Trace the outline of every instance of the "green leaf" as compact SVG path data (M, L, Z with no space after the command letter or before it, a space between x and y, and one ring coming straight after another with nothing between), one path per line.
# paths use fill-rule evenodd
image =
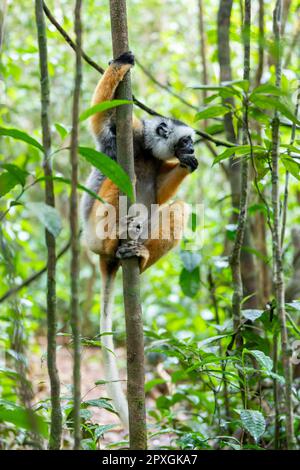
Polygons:
M230 147L232 148L228 148L222 152L216 157L215 158L212 165L213 166L218 163L222 161L231 157L235 152L235 147Z
M273 363L272 359L268 356L265 355L262 351L258 350L252 350L244 349L244 353L250 354L251 355L255 357L255 358L263 369L264 369L268 372L271 372L273 368Z
M276 96L280 96L284 94L279 88L271 84L267 83L266 83L255 88L250 95L249 99L250 97L250 100L252 96L259 94L271 94Z
M62 125L58 123L55 123L54 125L62 140L66 139L65 138L69 133L69 131Z
M180 252L180 256L184 265L185 269L191 272L198 266L199 266L201 259L201 255L192 251L186 251L188 250Z
M0 136L6 136L14 138L14 139L22 141L27 143L30 145L35 147L44 152L44 149L42 145L36 140L30 136L26 133L17 129L0 127Z
M180 278L179 282L182 290L185 295L192 298L195 296L199 289L200 283L200 274L199 267L196 267L193 271L189 271L185 268L181 271Z
M21 169L21 168L14 164L8 163L0 163L0 167L3 168L14 176L19 182L22 186L25 186L26 181L26 177L30 174L25 170Z
M263 415L260 411L254 410L236 410L240 415L241 420L244 428L254 439L257 444L260 437L264 434L266 426L265 419Z
M275 109L290 120L291 121L299 125L300 125L300 122L294 114L289 108L286 104L277 97L274 97L260 94L258 95L254 95L250 96L251 101L256 105L262 108L271 109Z
M296 179L300 180L300 167L298 163L290 157L281 157L283 164L288 172L292 174Z
M54 208L42 202L32 202L27 204L27 206L32 212L40 221L45 227L54 237L58 236L62 228L61 219L58 211Z
M39 416L30 410L26 410L16 406L12 409L9 409L3 406L0 406L0 422L7 422L13 424L18 428L22 428L29 431L33 431L32 425L33 419L39 433L45 437L47 437L48 433L48 427L46 422Z
M96 444L92 438L86 438L81 440L81 445L83 450L96 450L97 448Z
M6 194L17 185L21 182L12 174L8 172L3 172L5 173L0 174L0 197L4 196Z
M110 402L107 398L101 398L97 399L93 399L82 402L81 406L82 408L86 408L90 406L93 407L101 408L113 413L118 414L113 407Z
M205 108L197 113L194 119L194 122L198 121L202 119L214 118L215 117L222 116L230 111L228 107L221 105L216 105Z
M107 425L100 425L95 428L95 439L97 440L103 436L106 432L116 427L116 424L109 424Z
M79 150L80 155L86 159L90 163L98 169L107 177L114 183L118 186L119 189L129 197L131 201L134 201L134 197L132 184L129 177L122 167L113 160L103 153L91 148L85 147L79 147L78 152Z
M89 108L83 112L80 116L79 121L83 121L87 119L91 116L95 114L100 112L100 113L119 106L126 104L132 104L132 101L126 100L113 100L109 101L105 101L95 105Z
M253 309L246 309L241 311L243 317L249 320L254 321L259 318L263 313L264 312L263 310Z

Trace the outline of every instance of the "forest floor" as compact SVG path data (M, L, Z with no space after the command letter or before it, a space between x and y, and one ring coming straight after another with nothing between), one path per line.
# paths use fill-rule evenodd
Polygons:
M104 379L104 373L102 365L101 352L98 348L92 347L83 347L81 359L81 395L83 401L106 397L105 385L95 385L95 382ZM41 336L38 340L42 352L40 355L34 354L30 355L29 360L30 369L29 373L34 393L34 402L36 403L49 398L50 393L46 359L46 339ZM92 422L101 425L114 425L113 429L106 432L100 443L100 448L106 448L118 442L127 440L127 435L117 415L101 408L89 407L89 409L92 413ZM61 385L61 395L63 399L71 396L72 376L73 359L72 358L72 349L66 345L63 344L58 347L57 354L57 362ZM151 439L148 447L153 449L171 445L172 435L164 434ZM125 366L125 351L122 347L115 350L117 356ZM68 449L72 445L68 433L65 433L63 447ZM154 403L153 396L147 396L147 409L154 408ZM125 385L125 370L123 366L120 371L121 377ZM124 442L123 447L128 447ZM151 431L155 431L154 427Z

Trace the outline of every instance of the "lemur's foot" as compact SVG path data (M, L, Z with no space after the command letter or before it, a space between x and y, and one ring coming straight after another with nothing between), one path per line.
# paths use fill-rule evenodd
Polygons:
M179 159L180 163L181 166L187 168L192 172L196 170L198 166L198 162L194 155L186 154L183 155L179 157L181 158Z
M128 65L134 66L135 64L134 55L131 51L127 51L119 56L119 57L109 62L109 66L112 63L119 65L125 65L130 64Z
M144 220L139 216L135 216L127 215L121 219L119 223L119 238L127 238L128 234L131 239L136 240L140 237L142 233L145 226Z
M141 242L135 240L131 240L119 246L115 256L119 259L124 259L134 257L145 258L147 259L149 255L149 251L148 250Z

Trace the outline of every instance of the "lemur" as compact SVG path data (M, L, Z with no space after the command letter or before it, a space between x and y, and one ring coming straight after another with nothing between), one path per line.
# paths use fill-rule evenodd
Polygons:
M157 204L161 216L169 216L170 224L167 240L161 233L163 229L159 227L159 236L154 239L142 237L121 244L118 236L102 239L97 236L97 226L104 223L102 202L85 193L82 200L82 208L85 232L88 248L99 255L102 285L100 330L101 334L112 331L112 322L113 288L114 280L122 258L138 256L141 273L157 261L177 244L182 235L184 222L185 204L180 201L166 204L169 199L174 196L183 180L198 167L198 163L194 154L193 140L194 134L193 130L179 120L155 116L150 119L139 120L133 117L134 162L136 179L136 198L138 203L142 203L149 209L152 204ZM123 423L127 426L128 420L127 403L120 382L115 359L112 336L105 335L100 337L103 345L103 355L105 374L108 385L107 390L113 401ZM113 99L118 85L134 64L134 57L131 52L127 52L112 61L97 85L92 100L92 105ZM116 135L115 110L95 113L91 118L91 126L98 150L116 161ZM97 194L103 200L118 209L119 205L119 188L94 167L85 185ZM120 222L117 217L116 224Z

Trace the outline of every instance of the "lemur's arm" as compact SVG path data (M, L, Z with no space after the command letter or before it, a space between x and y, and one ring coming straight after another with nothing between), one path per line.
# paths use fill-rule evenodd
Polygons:
M189 155L187 154L182 157L180 162L166 161L161 167L157 182L157 201L159 205L163 204L166 202L176 194L182 182L197 166L197 161L193 155Z
M125 75L134 64L134 57L130 52L126 52L115 60L111 62L109 66L100 80L95 90L92 100L92 106L100 103L104 101L108 101L113 99L118 85L123 79ZM113 111L109 110L110 111L101 112L94 114L91 118L91 123L92 131L95 136L99 135L105 126L105 125L110 119Z

